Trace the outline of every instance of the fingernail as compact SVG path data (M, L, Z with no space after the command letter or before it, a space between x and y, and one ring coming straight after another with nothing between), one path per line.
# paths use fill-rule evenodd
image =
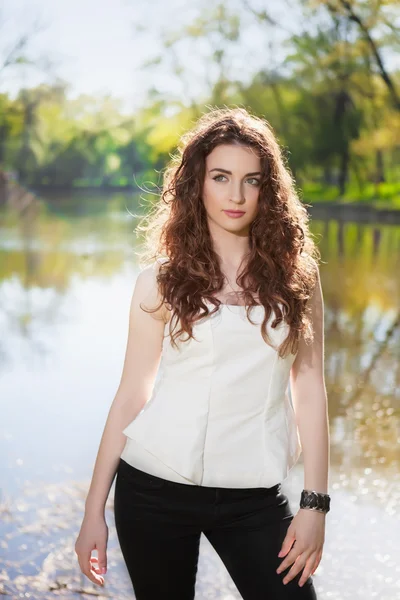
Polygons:
M106 568L104 567L101 568L101 573L105 574L106 572Z

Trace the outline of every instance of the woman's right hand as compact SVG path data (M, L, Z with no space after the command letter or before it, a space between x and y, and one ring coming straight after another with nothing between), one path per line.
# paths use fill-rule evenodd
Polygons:
M104 585L104 578L99 573L106 573L107 567L107 558L106 551L108 539L108 527L104 517L99 517L85 516L83 520L79 534L75 544L75 551L78 557L78 560L81 571L94 583L101 586ZM97 550L98 557L91 557L92 550Z

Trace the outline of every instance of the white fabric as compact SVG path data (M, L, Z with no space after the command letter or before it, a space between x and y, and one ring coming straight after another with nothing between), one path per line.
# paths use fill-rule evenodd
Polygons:
M283 481L301 454L300 438L288 392L289 375L295 356L290 354L282 360L275 349L265 343L261 335L260 326L264 316L264 307L254 307L249 314L255 325L249 322L246 315L246 307L223 304L214 315L204 317L193 326L195 340L178 342L178 350L172 347L169 336L165 337L159 373L151 397L138 415L123 431L128 439L121 456L129 464L147 472L170 480L205 486L246 488L255 487L271 487ZM288 325L284 322L274 329L269 326L274 317L272 313L267 329L273 343L277 346L284 340L288 332Z

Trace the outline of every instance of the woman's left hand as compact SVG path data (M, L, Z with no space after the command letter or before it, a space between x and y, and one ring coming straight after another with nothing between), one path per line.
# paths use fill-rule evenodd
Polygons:
M293 564L293 566L283 579L283 583L287 583L291 580L303 569L303 573L299 581L299 586L302 586L315 571L318 566L322 556L323 547L325 536L325 524L326 514L308 509L300 509L293 518L283 541L281 550L278 555L280 557L286 556L277 570L277 574L283 571Z

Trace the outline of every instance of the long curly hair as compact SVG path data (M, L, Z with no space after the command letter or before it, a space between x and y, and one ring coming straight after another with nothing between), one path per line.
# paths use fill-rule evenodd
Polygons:
M176 152L164 171L163 184L160 200L137 227L145 234L143 260L159 265L156 277L161 300L157 307L145 311L154 312L164 304L170 309L169 333L172 345L177 347L176 339L187 333L186 341L193 337L193 324L198 320L217 311L221 301L214 296L223 289L225 278L220 266L220 258L214 249L203 202L203 186L205 175L205 159L218 144L238 144L256 150L261 160L261 174L257 214L249 228L249 250L236 281L239 286L249 320L251 308L260 303L265 308L261 331L264 342L272 344L266 328L272 314L271 327L275 329L283 320L288 326L288 334L277 350L282 358L290 352L296 355L301 335L308 343L313 337L308 301L316 284L319 252L308 228L308 212L297 195L294 182L271 126L267 121L251 114L243 108L212 108L202 115L191 130L182 135ZM209 304L215 305L210 313Z

